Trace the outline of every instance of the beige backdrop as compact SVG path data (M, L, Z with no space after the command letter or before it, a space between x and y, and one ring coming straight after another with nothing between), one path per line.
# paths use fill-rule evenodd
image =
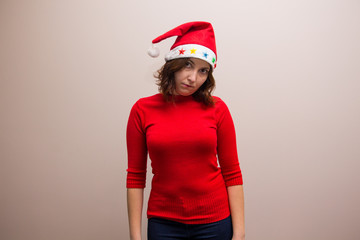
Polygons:
M212 22L216 32L219 62L215 74L217 82L216 94L225 100L231 111L236 125L240 163L243 171L246 209L246 231L248 240L355 240L360 239L360 177L359 173L360 161L360 2L356 0L311 0L192 1L57 0L0 0L0 7L0 203L0 240L71 240L128 239L125 183L127 163L125 132L129 110L136 99L158 92L151 74L163 64L163 57L154 60L145 54L151 40L169 29L187 21L204 20ZM174 39L158 44L164 56ZM146 233L145 212L142 232ZM149 173L148 188L151 177Z

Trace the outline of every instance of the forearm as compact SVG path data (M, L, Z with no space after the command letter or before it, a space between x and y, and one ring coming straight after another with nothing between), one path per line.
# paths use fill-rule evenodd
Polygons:
M140 188L128 188L127 191L127 197L128 215L129 221L130 239L133 240L141 240L141 221L142 215L143 201L143 197L144 189Z
M230 209L232 221L233 229L233 240L237 239L241 240L245 239L245 230L244 209L244 197L243 186L241 185L233 185L235 186L230 186L227 188L229 199Z

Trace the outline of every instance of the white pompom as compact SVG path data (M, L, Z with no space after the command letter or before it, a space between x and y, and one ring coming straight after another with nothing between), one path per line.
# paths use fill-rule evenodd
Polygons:
M153 46L150 48L149 48L147 52L149 56L153 57L154 58L158 57L160 53L160 51L157 47Z

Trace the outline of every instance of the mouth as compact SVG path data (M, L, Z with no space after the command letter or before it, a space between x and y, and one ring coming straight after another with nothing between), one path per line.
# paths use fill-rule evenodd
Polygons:
M183 83L182 84L183 86L187 88L192 88L193 86Z

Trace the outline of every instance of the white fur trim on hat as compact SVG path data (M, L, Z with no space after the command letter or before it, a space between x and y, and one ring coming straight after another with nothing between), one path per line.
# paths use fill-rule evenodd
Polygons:
M211 65L213 69L216 65L216 56L214 52L210 49L201 45L195 44L184 44L186 45L181 45L174 48L167 54L166 53L165 60L168 61L173 59L182 58L192 58L190 57L202 59L207 62Z

